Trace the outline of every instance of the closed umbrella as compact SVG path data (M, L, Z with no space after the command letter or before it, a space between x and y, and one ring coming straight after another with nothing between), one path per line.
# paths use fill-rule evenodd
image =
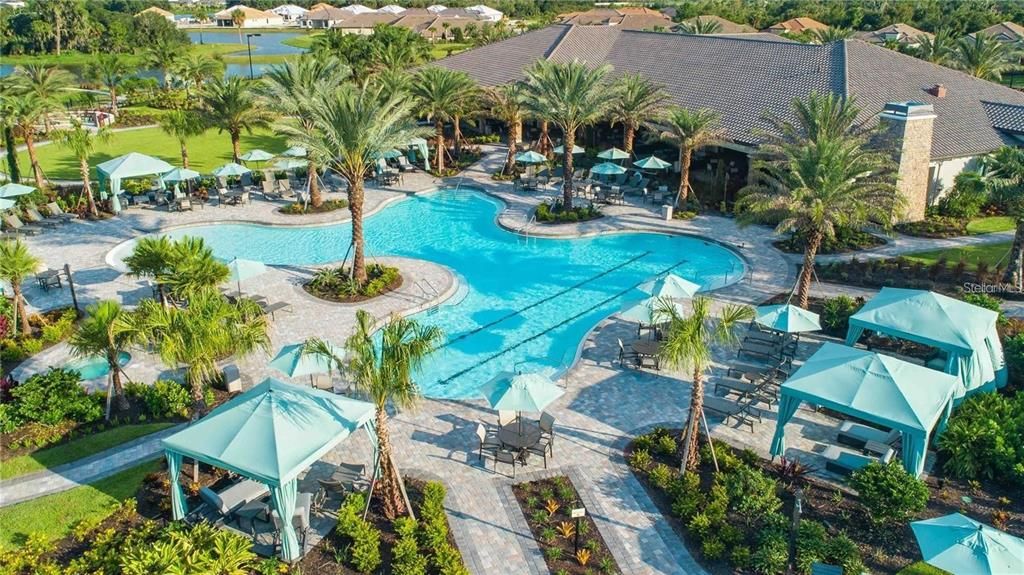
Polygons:
M639 285L637 289L656 297L665 297L679 299L688 299L693 297L700 289L700 285L685 279L675 274L669 274L662 277L650 280Z
M480 387L480 392L493 410L516 411L521 433L522 431L521 412L540 412L557 398L563 395L564 391L552 382L550 378L539 373L525 373L515 374L507 372L502 372Z
M515 160L520 163L529 164L535 164L547 162L547 158L543 155L533 151L527 151L516 155Z
M626 168L616 164L608 162L604 162L591 168L591 174L606 175L619 175L626 172Z
M797 333L821 330L819 315L794 305L788 304L784 305L776 305L760 306L756 308L755 322L772 330L785 333Z
M666 305L672 308L681 315L686 313L685 306L680 302L673 300L652 296L642 300L629 302L620 309L619 314L625 320L638 322L642 324L651 325L657 323L661 320L667 319L666 314L663 309Z
M634 162L634 166L647 170L661 170L669 168L673 165L652 155Z
M8 183L0 186L0 198L9 198L27 194L35 190L37 188L16 183Z
M248 168L233 162L230 162L213 170L212 174L219 177L240 176L252 171Z
M629 153L616 147L612 147L599 153L597 157L601 159L610 160L620 160L627 159L631 156Z
M1013 536L958 513L911 523L911 527L918 542L923 558L928 564L954 574L991 575L1018 575L1024 572L1024 539Z
M241 295L241 281L266 273L267 269L266 265L261 262L251 260L235 258L227 266L229 270L229 279L237 283L239 295Z
M284 151L281 156L289 157L304 158L307 156L307 150L303 147L297 146L293 146Z
M310 376L312 384L312 376L316 374L326 374L331 372L334 365L334 358L319 354L304 352L304 344L292 344L282 348L268 365L273 368L292 377ZM345 350L333 344L327 343L334 357L341 358L345 357Z
M585 152L584 148L574 144L572 148L572 154L575 155L581 154ZM553 149L553 153L558 154L564 154L564 145L559 145Z

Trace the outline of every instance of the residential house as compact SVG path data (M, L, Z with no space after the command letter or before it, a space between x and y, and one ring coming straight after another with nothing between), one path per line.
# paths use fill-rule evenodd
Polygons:
M799 34L805 32L812 32L818 30L827 30L830 26L808 17L797 17L776 24L766 29L767 32L778 34Z
M613 26L621 29L636 30L659 29L669 29L676 25L669 16L659 11L644 7L600 7L581 12L573 12L560 15L559 20L562 24L593 26Z
M716 15L702 15L684 20L683 23L692 24L698 21L705 22L714 22L718 24L718 29L717 34L735 34L758 33L757 29L748 25L736 23Z
M156 6L151 6L135 14L136 17L140 16L144 14L155 14L159 16L164 18L170 22L175 22L175 15L171 12L160 8Z
M856 33L853 37L878 45L889 45L896 44L907 47L915 47L919 45L922 38L933 38L932 34L902 23L897 23L873 31Z
M309 12L308 10L299 6L292 4L283 4L268 11L278 15L286 22L298 22Z
M234 13L241 11L244 17L241 27L246 28L252 28L282 26L284 23L282 16L274 13L260 10L243 5L237 5L218 12L214 14L212 18L216 25L222 27L235 27L234 20Z
M335 7L328 6L309 11L299 19L299 24L304 27L321 29L338 27L345 19L353 18L354 16L351 12Z
M968 35L973 38L976 34L980 33L993 37L1001 42L1011 44L1021 42L1024 38L1024 27L1009 21L996 24L984 29Z

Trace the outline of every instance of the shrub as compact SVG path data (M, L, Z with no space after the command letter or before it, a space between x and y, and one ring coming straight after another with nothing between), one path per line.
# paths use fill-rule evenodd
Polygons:
M629 461L630 465L635 469L642 471L646 471L653 462L653 459L648 451L643 449L637 449L630 454Z
M40 339L45 343L50 344L56 343L68 338L74 330L77 315L74 309L66 309L57 320L42 327L41 335Z
M167 380L158 380L151 386L145 386L141 394L143 401L146 405L148 414L155 418L166 419L179 418L188 418L190 414L191 398L189 391L184 385L175 381Z
M338 512L338 528L342 535L350 541L345 553L351 566L356 570L362 573L371 573L381 565L380 542L380 531L362 518L362 510L365 505L365 497L358 493L353 493L347 497Z
M600 209L592 205L579 206L573 206L571 210L564 210L561 200L556 200L554 203L544 202L538 205L535 212L537 222L568 223L591 220L602 216Z
M733 510L737 513L750 525L758 524L764 517L781 509L782 503L777 494L777 482L760 471L751 467L743 465L728 473L719 475L722 479L728 498L732 505Z
M649 478L652 484L660 489L666 489L675 476L675 471L667 465L659 463L654 466L650 471Z
M335 200L326 200L318 208L314 208L311 204L306 204L302 202L293 202L281 208L280 213L288 215L299 215L330 212L348 207L347 201L343 199L337 199Z
M23 383L12 389L14 418L18 423L34 422L55 425L65 420L86 423L100 419L103 414L103 398L101 394L92 397L80 386L80 373L74 370L53 368L47 372L31 376Z
M929 494L927 486L920 480L904 470L902 466L895 462L884 464L874 462L851 474L850 484L858 493L868 515L875 524L889 524L905 522L915 513L924 509L927 503Z
M898 223L895 228L898 232L915 237L936 238L946 238L966 235L967 220L931 214L925 220Z
M823 561L825 557L827 532L823 524L809 520L802 520L799 526L796 539L796 565L798 573L810 574L812 564Z
M947 428L938 441L940 452L947 457L943 470L955 478L971 480L984 479L994 479L1024 487L1024 394L1018 392L1011 396L995 393L979 393L965 400L950 419ZM1011 358L1018 359L1022 335L1010 339Z
M843 566L843 573L864 573L866 570L864 566L858 546L844 533L840 533L832 536L826 541L825 554L826 559L829 563Z
M953 190L941 198L938 204L939 212L944 216L968 220L977 216L988 199L985 182L979 173L971 171L965 171L956 176Z
M450 544L446 543L434 550L433 562L440 575L469 575L469 572L463 563L461 555L457 549Z
M751 562L751 553L750 548L744 545L740 545L733 548L733 549L729 557L729 563L736 569L740 570L748 568Z
M823 303L821 318L822 322L831 334L845 334L848 328L849 322L849 318L857 312L863 304L846 295L840 295L835 297L826 298Z
M718 537L713 536L703 539L701 548L702 553L707 560L716 560L722 558L725 552L725 544Z
M763 536L757 549L752 556L750 564L754 571L763 575L774 575L785 572L788 561L788 547L785 537L780 533L773 531Z
M393 559L392 570L395 575L425 575L427 568L427 558L420 554L416 537L417 529L416 521L407 517L395 519L394 526L399 537L393 549Z
M676 439L670 435L664 435L659 438L655 444L655 448L658 453L663 455L670 456L675 454L678 449Z
M370 298L381 294L400 283L401 277L398 268L376 264L368 264L366 268L368 280L361 288L349 275L350 271L342 267L332 268L324 268L318 271L310 282L306 284L307 291L319 297L331 300L344 300L357 297Z

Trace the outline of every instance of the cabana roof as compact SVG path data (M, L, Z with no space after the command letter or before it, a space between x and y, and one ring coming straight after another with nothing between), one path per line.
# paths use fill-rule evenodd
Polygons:
M161 174L171 171L175 166L157 158L136 152L132 152L96 165L97 171L109 178L114 178L118 179Z
M163 440L164 449L220 468L227 469L269 485L281 485L293 479L357 429L370 423L374 415L374 405L314 389L292 385L269 378L260 384L222 405L200 420L178 433Z

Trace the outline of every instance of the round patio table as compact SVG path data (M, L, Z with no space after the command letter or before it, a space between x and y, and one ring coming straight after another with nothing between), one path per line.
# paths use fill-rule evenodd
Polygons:
M501 443L507 447L519 450L523 450L538 443L541 437L541 430L537 425L525 422L514 421L501 427L498 432L498 438Z

